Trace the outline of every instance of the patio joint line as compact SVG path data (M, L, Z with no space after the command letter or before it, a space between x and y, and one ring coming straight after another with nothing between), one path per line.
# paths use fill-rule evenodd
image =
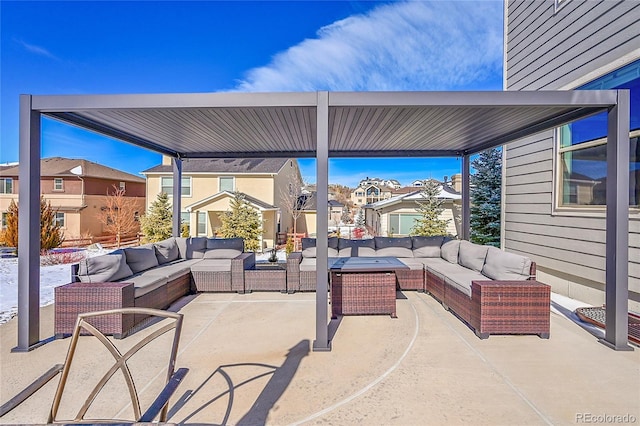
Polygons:
M291 423L293 425L299 425L310 421L329 413L338 408L351 402L369 391L381 382L400 366L413 347L417 338L420 327L420 321L416 309L412 303L410 303L414 316L415 324L413 336L407 347L403 353L393 365L376 379L358 391L346 398L328 407L301 420Z
M470 342L447 321L444 319L444 315L428 304L424 298L419 298L432 312L444 322L446 326L458 336L464 343L470 349L498 376L513 390L515 394L523 400L547 425L552 426L555 424L547 418L523 393L518 390L508 377L497 370L497 369L479 350L472 346ZM443 311L451 315L453 315L451 312ZM460 321L457 316L453 316L459 321ZM436 303L440 304L437 300Z

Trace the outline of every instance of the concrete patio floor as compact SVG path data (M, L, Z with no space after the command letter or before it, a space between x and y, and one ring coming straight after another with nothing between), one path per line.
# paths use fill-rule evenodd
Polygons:
M169 422L185 424L272 425L304 424L431 425L467 424L514 425L602 423L606 421L640 423L640 350L618 353L602 345L589 333L559 313L551 314L551 338L547 341L534 336L494 336L480 341L468 327L427 294L408 292L398 293L396 320L386 316L347 316L332 327L332 352L311 352L315 331L315 293L200 294L182 300L178 309L186 315L177 364L191 370L171 401ZM56 362L63 362L70 339L55 340L29 353L9 353L16 342L16 319L0 326L0 402L4 402ZM44 423L56 383L51 383L39 391L32 399L1 419L0 423ZM145 361L147 378L142 394L152 382L161 382L164 378L151 353ZM53 306L41 309L42 336L53 335ZM108 406L115 413L122 411L121 392L110 390ZM85 355L90 363L102 362Z

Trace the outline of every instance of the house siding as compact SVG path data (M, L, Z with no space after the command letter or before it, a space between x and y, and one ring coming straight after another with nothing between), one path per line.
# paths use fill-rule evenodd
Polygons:
M519 0L507 2L505 37L505 90L554 90L574 88L640 58L640 2L588 1L568 0L556 13L553 0L532 2ZM503 247L509 251L530 256L539 266L538 278L551 285L555 291L595 305L604 303L605 259L605 225L604 210L592 213L555 211L554 175L555 171L554 132L546 132L505 146ZM631 210L629 226L629 294L631 310L640 310L640 213Z

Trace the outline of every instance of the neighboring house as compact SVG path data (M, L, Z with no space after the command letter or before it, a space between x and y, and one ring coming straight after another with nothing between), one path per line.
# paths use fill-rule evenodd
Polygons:
M74 159L55 157L41 159L41 193L56 211L56 220L61 224L66 239L74 239L87 236L100 236L106 234L99 219L100 213L105 206L106 195L114 193L114 187L125 189L125 194L137 208L135 212L143 213L145 208L145 182L143 178L83 159ZM0 210L2 214L2 226L6 226L6 214L11 198L18 204L19 182L18 163L0 167Z
M313 193L302 195L310 197L308 202L301 203L304 207L298 219L296 229L296 233L304 233L310 236L316 236L316 230L317 193L315 192L311 192ZM331 198L328 202L328 226L335 226L340 223L345 205Z
M414 226L415 220L421 217L417 209L417 202L424 199L420 190L411 187L411 191L395 196L391 198L364 206L365 218L365 224L372 229L377 236L405 236L410 235L411 230ZM445 220L449 220L447 227L447 233L454 236L459 235L461 222L461 194L449 186L441 184L439 198L445 201L443 205L444 210L440 217Z
M510 144L504 149L504 208L502 218L502 247L509 251L525 254L537 262L539 280L551 285L554 291L596 305L604 304L605 249L606 116L598 115L567 126ZM628 276L630 310L640 311L640 5L637 1L620 2L564 0L529 1L520 0L505 2L505 90L629 89L631 99L629 253Z
M247 202L258 211L263 221L263 234L261 248L274 247L278 232L286 232L293 227L292 218L286 207L286 193L293 191L292 182L301 181L298 164L295 159L240 159L225 158L221 159L186 159L182 161L182 194L181 205L183 222L189 224L190 236L215 236L217 231L221 227L220 214L230 209L230 201L236 191L244 194ZM172 198L173 182L171 159L163 156L163 163L143 172L147 179L147 209L160 192L165 192Z
M368 178L368 177L360 181L358 186L351 193L351 199L355 207L360 207L364 205L373 203L390 198L394 190L400 188L400 185L397 180L393 179L389 180L384 180L376 178Z

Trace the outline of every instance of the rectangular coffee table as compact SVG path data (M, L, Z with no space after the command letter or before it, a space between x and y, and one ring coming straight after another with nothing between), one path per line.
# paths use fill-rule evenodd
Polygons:
M335 318L339 315L354 315L389 314L392 318L396 318L396 279L395 270L409 268L395 257L351 257L339 259L331 265L331 291L332 317Z
M258 291L279 291L283 293L287 293L286 272L286 262L265 262L257 261L253 269L244 270L245 278L245 292Z

